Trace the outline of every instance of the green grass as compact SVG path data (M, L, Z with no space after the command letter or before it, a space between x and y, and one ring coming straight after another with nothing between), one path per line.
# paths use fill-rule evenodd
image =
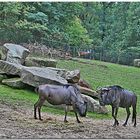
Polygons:
M140 113L140 107L139 109L140 103L140 76L140 69L138 68L128 66L124 66L115 64L102 62L93 60L89 60L81 59L81 61L87 61L93 64L85 64L70 60L69 61L63 60L59 60L58 63L57 67L60 68L64 68L68 70L71 70L80 69L81 73L81 77L89 82L93 88L94 89L95 89L100 86L102 86L118 84L122 86L127 89L134 91L137 94L138 98L137 112ZM22 107L30 109L33 111L33 107L34 103L38 100L38 95L34 92L29 90L13 89L4 85L0 85L0 101L3 101L8 103L12 105L17 105L17 103ZM111 109L109 106L108 108L110 111L108 115L99 114L88 112L87 116L92 118L95 119L107 119L112 118L111 115ZM43 106L42 111L51 113L55 114L64 115L64 110L53 108L55 107L44 107ZM123 118L126 113L124 109L119 109L119 112L118 116ZM73 116L74 116L74 112L69 112L68 115Z

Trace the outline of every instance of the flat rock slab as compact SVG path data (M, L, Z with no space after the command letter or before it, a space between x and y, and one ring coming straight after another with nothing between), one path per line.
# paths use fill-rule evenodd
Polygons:
M7 76L2 74L0 74L0 81L1 83L3 79L7 79Z
M25 58L29 55L30 51L22 46L20 45L9 43L5 43L2 47L1 45L2 53L4 55L0 56L3 57L0 59L11 62L12 63L20 64L24 64Z
M42 84L54 84L58 85L67 84L67 81L64 77L63 79L63 75L65 75L65 70L61 69L53 68L45 67L47 68L33 67L27 67L19 64L11 63L7 61L0 60L0 70L4 72L5 74L19 76L21 77L22 82L32 86L35 87Z
M0 60L0 71L3 73L10 75L16 75L20 76L20 72L23 66L19 64L12 63L7 61Z
M24 68L26 67L22 68L21 73L21 77L23 82L34 87L44 84L49 84L60 85L67 84L67 80L60 76L57 72L57 69L56 71L48 68L31 67L26 68Z
M30 66L43 67L55 67L56 69L57 61L58 60L43 58L31 57L27 57L25 61L25 66Z
M2 83L9 86L13 88L20 88L18 89L25 88L26 87L26 83L25 85L21 80L21 78L9 78L11 79L6 79L2 80Z

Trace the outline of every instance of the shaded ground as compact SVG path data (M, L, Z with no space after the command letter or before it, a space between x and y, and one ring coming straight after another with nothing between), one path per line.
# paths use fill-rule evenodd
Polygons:
M117 138L140 138L140 118L138 118L138 124L136 128L135 129L132 125L130 121L127 127L125 127L121 126L123 122L124 121L120 121L120 126L116 127L112 127L113 119L111 120L95 120L87 117L85 118L80 118L82 122L82 123L78 124L76 121L75 117L69 117L68 115L68 119L69 123L64 124L63 119L64 116L48 114L46 113L42 113L42 118L45 120L41 121L33 119L33 109L30 110L22 107L18 104L13 106L7 103L2 103L0 100L0 138L66 138Z

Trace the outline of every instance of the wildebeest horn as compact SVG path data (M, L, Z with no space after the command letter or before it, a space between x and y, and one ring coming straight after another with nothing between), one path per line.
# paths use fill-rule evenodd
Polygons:
M103 90L109 90L109 88L105 87L103 88L101 89Z
M100 86L96 88L96 91L100 90L102 87L101 88Z

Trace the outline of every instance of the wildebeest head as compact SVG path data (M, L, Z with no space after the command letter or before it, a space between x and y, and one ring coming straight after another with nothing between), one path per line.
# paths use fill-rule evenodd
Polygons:
M87 112L87 102L85 101L83 102L78 102L75 104L75 108L77 112L78 112L81 117L85 117Z
M87 112L87 103L83 98L79 89L77 88L75 88L74 91L76 96L74 96L75 100L74 109L75 107L76 112L78 112L81 117L85 117Z
M110 88L106 87L104 88L98 89L97 91L100 105L102 106L109 105L111 103L108 97L109 97L109 94Z

